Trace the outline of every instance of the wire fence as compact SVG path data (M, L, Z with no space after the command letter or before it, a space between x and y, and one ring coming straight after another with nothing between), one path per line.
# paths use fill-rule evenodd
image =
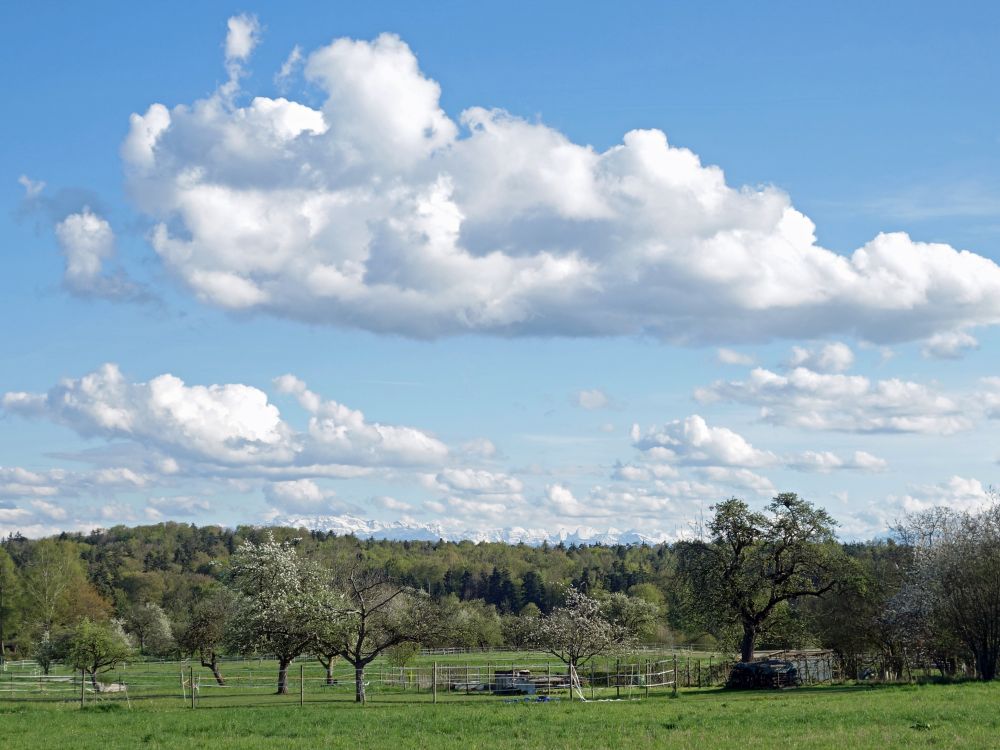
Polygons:
M384 702L428 702L495 699L514 700L631 700L676 693L678 689L716 688L725 685L735 660L715 657L695 657L682 653L648 655L641 652L615 657L595 657L574 670L542 653L474 659L471 654L429 654L417 664L397 666L380 659L367 667L360 679L366 700ZM209 669L190 661L148 661L123 664L95 676L56 664L46 673L32 661L7 662L0 678L0 701L106 703L157 700L197 707L355 701L358 690L358 677L354 667L339 659L328 669L312 658L303 657L290 665L280 686L278 662L264 658L229 658L218 663L219 679ZM763 652L757 658L775 658L794 663L802 684L809 685L840 681L846 677L831 651Z
M290 665L282 681L276 661L233 661L221 665L219 680L209 670L189 662L126 665L95 675L80 671L70 672L58 667L47 675L39 670L8 671L0 680L0 701L104 703L121 702L131 706L133 702L149 700L178 701L189 707L337 701L355 701L358 690L358 676L352 666L340 661L329 671L314 661L299 661ZM619 659L591 660L574 672L561 662L503 660L394 667L386 663L369 665L360 679L367 701L428 702L489 699L574 700L643 699L654 692L676 691L676 659Z

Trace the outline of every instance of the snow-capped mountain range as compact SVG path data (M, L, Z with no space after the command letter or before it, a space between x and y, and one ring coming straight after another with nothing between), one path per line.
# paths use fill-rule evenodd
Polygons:
M464 529L437 522L424 523L411 519L388 521L365 519L350 515L328 516L289 516L274 518L270 525L324 531L344 535L352 534L360 538L421 541L458 541L520 543L537 546L547 542L551 544L626 544L657 543L674 539L676 535L659 530L635 531L622 531L612 528L603 531L590 527L560 527L554 530L517 527Z

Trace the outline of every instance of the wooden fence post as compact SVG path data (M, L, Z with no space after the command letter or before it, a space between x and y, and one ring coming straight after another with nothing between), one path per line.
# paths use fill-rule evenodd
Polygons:
M678 682L677 659L676 652L673 656L673 695L676 697L678 693Z
M432 697L433 703L437 704L437 688L438 668L437 661L433 662L432 685Z
M85 704L85 670L81 668L81 680L80 701L81 709Z
M304 704L304 664L300 663L300 667L299 704L301 708Z
M194 709L196 708L195 690L195 685L193 675L193 665L189 669L190 690L191 696L191 708Z

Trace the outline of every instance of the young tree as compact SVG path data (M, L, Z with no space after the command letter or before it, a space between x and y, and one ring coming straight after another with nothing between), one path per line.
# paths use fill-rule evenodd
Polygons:
M172 632L170 622L162 608L156 604L148 602L130 608L125 619L125 631L134 637L140 655L149 653L155 656L165 656L175 651L176 645Z
M82 568L76 546L72 543L42 540L33 547L23 571L22 582L27 608L35 626L42 632L51 631L53 627L70 616L68 604L74 589L89 586Z
M227 589L219 587L212 590L193 606L188 622L178 629L177 638L178 645L185 653L198 656L201 666L210 669L218 685L226 684L219 666L220 654L236 603L235 595Z
M601 602L570 586L566 592L565 604L553 609L551 613L536 620L536 633L533 640L542 648L557 657L575 671L593 657L615 651L626 650L635 643L638 627L656 615L656 606L640 600L631 600L623 595Z
M132 651L127 639L121 627L116 623L96 623L85 618L72 630L66 643L65 661L77 669L82 669L90 674L94 689L98 691L97 676L99 672L111 670L120 662L128 658Z
M362 703L366 701L365 668L379 655L396 645L409 642L421 643L439 636L444 628L442 619L427 595L394 582L383 571L355 568L338 583L343 599L336 616L326 623L318 638L319 648L329 653L337 653L355 669L355 701Z
M754 513L744 501L733 498L714 506L715 514L709 525L712 537L710 542L684 542L677 545L678 560L677 581L689 622L717 634L731 624L741 630L740 651L742 661L752 661L757 639L780 604L802 597L820 596L833 589L847 573L848 567L843 551L835 542L834 521L825 510L813 506L793 493L782 493L775 497L764 513Z
M239 595L228 639L235 651L242 652L256 652L274 655L279 661L277 694L287 694L287 670L293 659L306 652L314 645L320 624L336 618L336 610L319 569L311 563L300 558L290 543L276 542L271 535L259 545L246 540L231 557L230 581Z

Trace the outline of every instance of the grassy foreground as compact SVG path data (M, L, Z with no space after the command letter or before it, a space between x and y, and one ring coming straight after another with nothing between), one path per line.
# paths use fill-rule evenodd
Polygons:
M380 747L431 748L542 748L717 747L877 748L894 747L996 747L1000 739L1000 684L965 684L952 685L829 687L762 693L728 693L717 690L683 692L678 699L659 696L643 701L574 703L514 704L494 700L456 703L376 703L362 708L348 703L201 708L191 711L172 703L143 702L130 711L122 703L83 709L70 704L0 703L0 746L11 749L64 746L76 748L253 748Z

